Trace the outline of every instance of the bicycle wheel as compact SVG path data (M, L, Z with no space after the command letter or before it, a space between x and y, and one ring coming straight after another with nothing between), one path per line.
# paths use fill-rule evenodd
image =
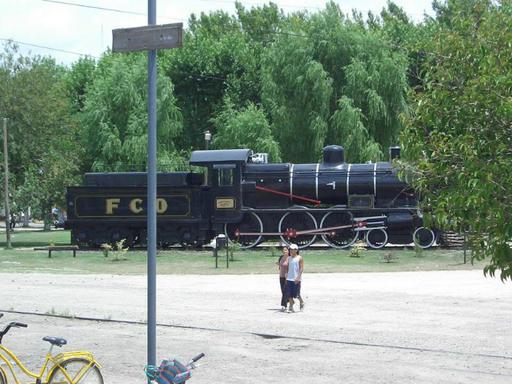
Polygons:
M103 378L99 369L96 365L89 367L90 361L80 358L73 358L60 363L61 368L58 368L53 371L48 381L48 384L102 384L104 383ZM73 381L70 383L69 381L63 373L62 368L66 371L68 375Z
M7 379L4 371L1 367L0 369L0 384L7 384Z

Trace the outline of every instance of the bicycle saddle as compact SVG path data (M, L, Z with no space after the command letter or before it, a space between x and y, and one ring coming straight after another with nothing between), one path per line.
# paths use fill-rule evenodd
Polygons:
M57 337L51 337L47 336L42 339L44 341L46 341L53 345L55 345L59 347L63 347L62 346L67 344L67 342L65 339Z

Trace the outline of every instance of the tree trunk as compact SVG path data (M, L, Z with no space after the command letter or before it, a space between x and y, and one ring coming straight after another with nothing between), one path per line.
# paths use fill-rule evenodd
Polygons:
M44 223L44 231L50 231L51 229L52 219L51 204L47 203L43 203L42 206L43 217Z
M31 210L30 207L25 211L23 212L22 221L22 226L25 228L29 227L30 218L30 214Z

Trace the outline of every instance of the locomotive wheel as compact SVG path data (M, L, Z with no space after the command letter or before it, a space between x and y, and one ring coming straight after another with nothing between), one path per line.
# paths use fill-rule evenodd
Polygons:
M430 229L425 227L419 227L414 231L413 236L413 241L415 245L423 249L429 248L434 244L436 240L436 236L434 232Z
M297 231L317 229L318 227L316 220L312 214L306 211L290 211L283 215L279 222L278 231L282 233L288 229L293 229ZM279 236L283 242L287 244L296 243L300 249L306 248L315 242L317 236L314 234L304 234L291 239L289 239L282 235Z
M242 249L246 249L254 247L261 241L262 237L261 235L252 235L236 236L236 232L259 233L263 232L263 225L262 221L258 215L252 211L245 213L241 222L239 223L226 223L224 227L224 231L230 242L234 242L239 243Z
M376 228L377 229L372 229L370 230L366 233L365 238L367 244L370 248L377 249L383 248L387 243L388 241L388 235L386 231L384 229Z
M321 235L324 242L333 248L340 249L348 248L355 243L359 236L359 232L354 231L353 228L347 228L343 229L333 230L333 234ZM329 212L321 219L320 228L327 228L352 224L353 215L349 212Z

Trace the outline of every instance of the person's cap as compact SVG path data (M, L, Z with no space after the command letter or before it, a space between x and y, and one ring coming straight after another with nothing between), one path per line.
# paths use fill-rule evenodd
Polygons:
M291 244L289 248L291 249L298 250L298 248L297 244Z

